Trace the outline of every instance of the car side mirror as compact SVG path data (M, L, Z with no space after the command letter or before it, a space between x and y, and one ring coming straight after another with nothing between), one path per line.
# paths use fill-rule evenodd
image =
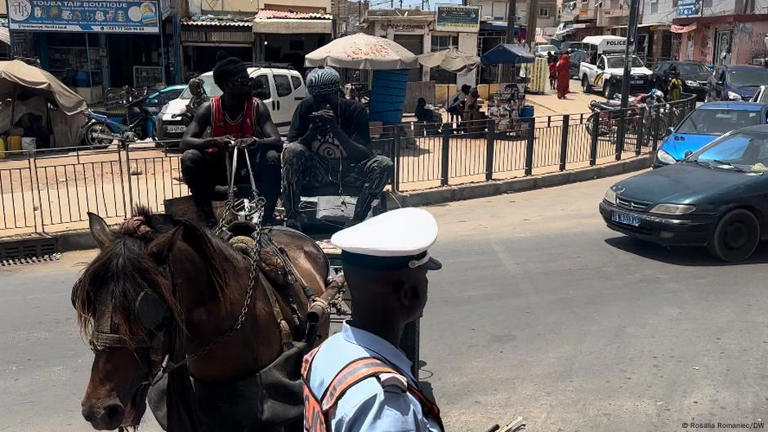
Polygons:
M689 150L684 153L684 159L686 159L693 154L693 152Z
M722 86L724 85L724 81L718 80L716 80L715 83L716 86Z

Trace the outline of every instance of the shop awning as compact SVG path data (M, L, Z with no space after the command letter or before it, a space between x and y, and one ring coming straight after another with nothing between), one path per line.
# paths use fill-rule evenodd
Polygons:
M253 32L261 34L332 34L332 15L321 13L306 13L286 11L268 10L263 9L258 12L253 21Z
M516 44L499 44L494 48L485 53L481 58L481 62L483 65L506 64L533 63L535 59L534 55L527 51L523 46Z
M686 33L695 30L698 24L694 23L686 26L675 25L671 25L670 30L670 32L675 33Z

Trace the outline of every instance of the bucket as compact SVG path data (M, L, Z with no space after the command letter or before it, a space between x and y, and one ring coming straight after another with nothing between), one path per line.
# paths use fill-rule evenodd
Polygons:
M11 151L19 151L22 149L21 136L15 135L13 135L8 137L8 150Z
M32 151L36 150L36 138L32 137L23 137L21 140L21 146L23 150L28 151Z
M525 105L521 108L520 113L520 117L524 118L527 117L534 117L534 106L532 105Z
M1 137L0 138L0 159L5 159L6 157L6 152L5 154L6 148L5 140Z

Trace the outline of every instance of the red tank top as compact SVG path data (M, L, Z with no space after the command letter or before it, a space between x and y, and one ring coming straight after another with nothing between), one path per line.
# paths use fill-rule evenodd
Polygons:
M252 98L247 101L243 115L235 122L231 122L227 117L223 109L220 96L216 96L210 99L211 109L211 137L218 137L230 135L236 139L251 137L263 138L263 134L260 128L255 122L255 116L258 105L258 98Z

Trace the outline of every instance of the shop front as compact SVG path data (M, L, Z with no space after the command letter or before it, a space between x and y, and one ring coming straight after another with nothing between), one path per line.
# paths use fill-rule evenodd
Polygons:
M304 55L325 45L331 40L332 30L332 15L325 13L322 7L316 11L300 12L281 10L260 10L253 21L252 28L256 61L266 63L288 65L299 71L304 71Z
M216 63L216 59L219 52L224 52L229 56L237 57L249 63L255 62L254 36L251 30L252 24L252 17L246 18L218 17L192 17L181 19L181 38L184 78L186 82L192 77L212 70Z
M106 88L127 86L140 87L160 87L166 80L166 53L160 28L162 14L156 1L126 0L119 2L94 2L75 0L53 4L45 0L9 0L9 28L14 45L15 54L38 57L41 67L53 74L91 103L102 100Z
M760 63L766 56L766 48L763 39L768 33L768 14L756 14L752 15L731 15L677 19L673 21L673 30L681 32L680 53L680 59L698 61L708 65L737 64L751 64Z

